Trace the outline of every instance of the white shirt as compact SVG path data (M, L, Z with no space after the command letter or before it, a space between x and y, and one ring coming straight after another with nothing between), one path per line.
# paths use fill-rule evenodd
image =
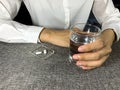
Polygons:
M11 43L37 43L37 41L39 34L44 27L47 28L51 28L60 30L61 29L69 29L70 26L75 23L86 23L90 13L91 9L92 9L93 12L98 21L102 26L102 30L104 30L110 28L114 29L115 32L117 36L117 40L119 39L120 35L120 15L119 10L114 7L112 0L0 0L0 41ZM18 12L22 1L24 1L25 4L31 16L34 26L30 26L21 24L17 22L13 21L13 19L17 14Z

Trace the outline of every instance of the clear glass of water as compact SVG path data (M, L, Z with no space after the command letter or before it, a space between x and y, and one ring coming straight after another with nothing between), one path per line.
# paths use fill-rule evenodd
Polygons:
M77 23L77 24L72 25L70 29L71 31L70 39L70 43L69 58L70 63L71 62L75 62L75 59L74 61L72 57L75 53L76 54L81 52L78 52L78 47L80 47L82 45L94 42L96 39L100 37L101 32L100 28L94 25L90 24L81 23Z

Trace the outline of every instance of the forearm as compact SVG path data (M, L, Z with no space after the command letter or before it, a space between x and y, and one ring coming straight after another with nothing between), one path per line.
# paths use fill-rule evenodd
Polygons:
M39 37L41 42L45 42L53 44L58 46L67 47L69 46L69 39L70 31L68 30L60 30L48 29L44 28L40 34Z

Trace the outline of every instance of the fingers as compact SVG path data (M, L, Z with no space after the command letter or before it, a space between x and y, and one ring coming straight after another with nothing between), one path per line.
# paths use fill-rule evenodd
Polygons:
M99 67L106 61L109 56L110 55L107 55L105 56L99 60L89 61L77 61L76 64L77 66L83 68L81 69L88 70L93 69Z
M93 69L101 66L107 59L110 53L112 52L111 45L108 44L108 43L101 39L97 39L95 42L88 44L84 44L86 45L81 46L78 48L78 52L81 52L77 54L75 54L73 55L73 59L76 60L76 64L77 66L83 68L81 69L88 70Z
M81 53L73 55L73 59L78 60L87 61L98 60L107 55L109 55L112 51L113 50L109 47L105 47L100 50L86 53Z
M107 59L111 51L112 51L110 47L104 47L104 48L95 52L84 53L73 55L73 59L77 60L76 61L76 64L77 66L83 68L81 69L88 70L93 69L101 66Z
M98 40L96 44L96 42L89 44L81 46L82 47L81 51L82 49L82 53L75 54L73 55L73 59L76 60L76 64L77 66L83 68L81 69L88 70L93 69L101 66L107 59L109 55L112 51L111 47L109 45L105 45L103 41L102 43L101 39L99 42ZM101 46L100 44L101 42Z
M101 39L99 39L94 42L89 44L85 44L85 45L79 47L78 50L80 52L86 52L98 50L104 47L105 47L105 42Z

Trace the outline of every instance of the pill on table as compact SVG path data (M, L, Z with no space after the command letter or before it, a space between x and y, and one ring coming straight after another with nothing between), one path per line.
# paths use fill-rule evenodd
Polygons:
M44 52L42 53L47 54L47 50L46 49L42 51Z
M42 51L38 51L34 54L39 55L37 54L42 54Z

